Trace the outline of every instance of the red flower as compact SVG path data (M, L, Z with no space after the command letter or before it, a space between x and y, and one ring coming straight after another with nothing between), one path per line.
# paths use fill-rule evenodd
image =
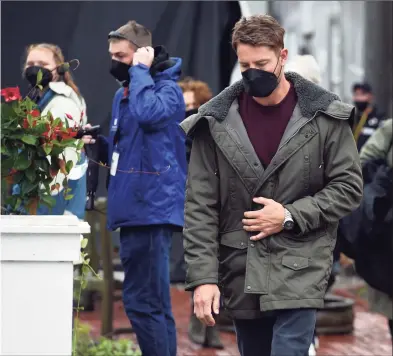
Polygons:
M40 115L40 111L36 109L34 111L33 109L30 113L31 116L35 117L39 117Z
M67 134L71 137L75 137L77 135L77 131L76 131L72 128L68 128L67 130Z
M30 128L29 127L29 123L27 118L26 117L23 121L23 124L22 125L24 129ZM37 120L35 120L32 122L32 126L33 128L36 127L37 123Z
M68 118L66 119L73 120L73 118L70 114L66 113L65 116Z
M42 134L43 137L48 138L50 137L51 127L47 122L45 125L45 127L46 131Z
M70 139L76 136L77 135L77 131L76 131L71 128L67 128L66 131L58 131L57 134L62 140L65 140Z
M50 176L53 178L57 176L59 170L57 169L50 168Z
M14 87L12 88L6 88L1 90L0 94L4 97L6 102L10 102L12 101L19 100L22 98L18 87Z

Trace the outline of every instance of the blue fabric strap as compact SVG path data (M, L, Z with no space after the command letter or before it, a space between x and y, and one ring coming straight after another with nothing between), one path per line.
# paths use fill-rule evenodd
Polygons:
M43 97L41 98L37 104L41 112L43 111L48 104L54 97L56 94L53 90L49 89L45 92L45 93Z

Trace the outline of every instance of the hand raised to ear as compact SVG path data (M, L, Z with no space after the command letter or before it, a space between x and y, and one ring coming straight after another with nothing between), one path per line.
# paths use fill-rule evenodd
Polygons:
M143 47L138 49L135 53L133 57L133 65L142 64L143 64L150 68L154 58L154 49L151 47Z

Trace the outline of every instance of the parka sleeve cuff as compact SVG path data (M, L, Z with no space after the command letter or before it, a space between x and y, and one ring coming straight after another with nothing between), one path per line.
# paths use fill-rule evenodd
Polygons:
M202 279L186 284L185 289L187 291L191 291L195 290L198 286L203 285L210 284L214 285L218 285L218 278L209 277L211 278L206 278Z
M296 236L296 237L300 237L304 235L307 231L306 232L306 227L298 211L293 205L294 204L288 204L283 206L290 212L295 223L294 232Z

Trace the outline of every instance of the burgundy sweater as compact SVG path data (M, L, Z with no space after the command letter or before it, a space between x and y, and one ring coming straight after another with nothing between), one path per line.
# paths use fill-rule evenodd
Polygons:
M244 91L238 98L239 104L239 111L250 140L261 163L265 168L269 165L276 152L287 125L291 117L297 102L297 95L292 84L286 96L279 104L271 106L264 106L259 104L250 96Z

